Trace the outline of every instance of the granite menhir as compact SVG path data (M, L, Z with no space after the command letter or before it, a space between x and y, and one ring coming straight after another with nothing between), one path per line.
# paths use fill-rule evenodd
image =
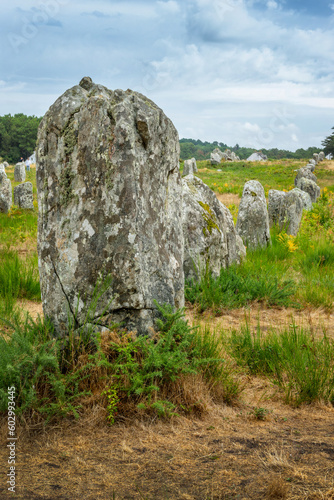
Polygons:
M84 77L79 84L68 90L50 107L39 127L37 145L37 181L39 210L38 241L39 265L44 314L52 320L57 335L67 335L69 319L79 329L87 320L87 313L96 296L97 285L106 284L111 278L111 284L93 308L95 316L88 321L104 326L112 322L124 322L125 327L140 334L149 333L158 312L153 301L171 304L175 309L184 305L182 209L182 192L179 168L179 141L178 134L173 124L156 104L143 95L133 91L111 90L101 85L94 84L89 77Z

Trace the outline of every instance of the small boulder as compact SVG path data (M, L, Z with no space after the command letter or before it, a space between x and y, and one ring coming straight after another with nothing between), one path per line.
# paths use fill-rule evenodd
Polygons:
M26 177L26 174L25 163L21 162L19 163L17 163L14 170L14 178L15 182L24 182Z
M228 209L218 200L215 194L209 187L196 177L190 175L182 178L183 190L183 231L185 247L184 262L185 279L198 279L200 273L205 271L207 267L215 276L219 275L221 268L225 268L234 262L239 262L245 256L245 248L235 229L232 216Z
M12 188L10 179L8 179L5 173L1 171L0 172L0 212L3 213L7 213L10 211L12 204Z
M294 183L297 188L301 189L300 185L302 177L303 178L305 178L314 181L312 182L316 182L317 181L317 177L313 174L310 168L306 167L302 167L297 171L297 175L295 179Z
M320 187L312 180L308 178L303 177L300 181L299 189L308 193L310 196L312 203L316 202L317 199L320 195Z
M239 209L236 227L237 232L242 239L244 244L249 248L266 247L271 241L269 227L269 220L265 194L263 187L259 182L255 180L247 181L244 187Z
M25 209L32 209L34 208L33 203L33 187L31 182L26 182L24 183L14 187L14 204L19 207Z
M184 161L183 176L191 175L198 171L195 157L191 159L187 160Z

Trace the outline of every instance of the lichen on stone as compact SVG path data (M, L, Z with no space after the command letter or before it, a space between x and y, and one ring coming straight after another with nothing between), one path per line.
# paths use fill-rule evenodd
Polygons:
M66 208L74 197L73 189L72 186L72 182L75 177L75 173L72 170L71 162L67 162L61 172L60 177L59 183L60 193L60 205Z

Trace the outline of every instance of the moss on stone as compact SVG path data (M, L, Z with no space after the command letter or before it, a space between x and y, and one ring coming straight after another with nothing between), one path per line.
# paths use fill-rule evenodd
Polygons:
M215 229L220 232L220 231L215 214L213 213L209 205L204 203L200 201L198 201L199 205L203 208L205 212L202 215L203 218L206 224L206 227L203 227L203 233L206 238L208 236L207 231L210 235L212 234L212 230Z

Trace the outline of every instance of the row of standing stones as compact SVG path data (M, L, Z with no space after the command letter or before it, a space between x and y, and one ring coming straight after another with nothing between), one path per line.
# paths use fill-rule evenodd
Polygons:
M313 204L320 195L320 188L316 183L317 178L313 173L318 162L323 161L325 157L324 152L318 154L314 154L308 165L297 170L297 174L294 182L296 187L288 192L275 190L269 190L268 197L268 208L263 187L258 181L252 180L247 182L244 187L237 218L236 231L241 237L243 241L249 248L264 247L270 244L270 227L277 224L281 230L285 230L287 234L294 236L298 234L302 217L303 210L311 210Z
M14 187L14 205L24 209L33 209L33 187L31 182L24 182L26 177L25 164L23 163L17 163L14 170L14 178L15 182L20 182L22 183ZM0 213L8 213L11 209L13 204L11 180L6 176L6 169L10 165L6 162L0 164Z
M270 238L267 207L262 186L256 180L246 183L235 228L231 212L217 199L213 191L194 175L197 168L194 159L187 161L181 178L179 167L179 137L174 125L156 104L143 95L133 91L110 90L86 77L81 82L61 95L45 114L38 131L36 158L36 170L39 213L38 224L38 252L43 312L54 324L56 335L65 336L71 323L78 331L90 322L100 330L114 321L139 334L148 334L153 327L158 314L155 302L179 308L184 306L184 279L196 279L201 271L208 268L215 275L234 262L239 263L246 254L245 244L268 244ZM105 287L103 295L98 293L98 285L111 278L111 285Z

